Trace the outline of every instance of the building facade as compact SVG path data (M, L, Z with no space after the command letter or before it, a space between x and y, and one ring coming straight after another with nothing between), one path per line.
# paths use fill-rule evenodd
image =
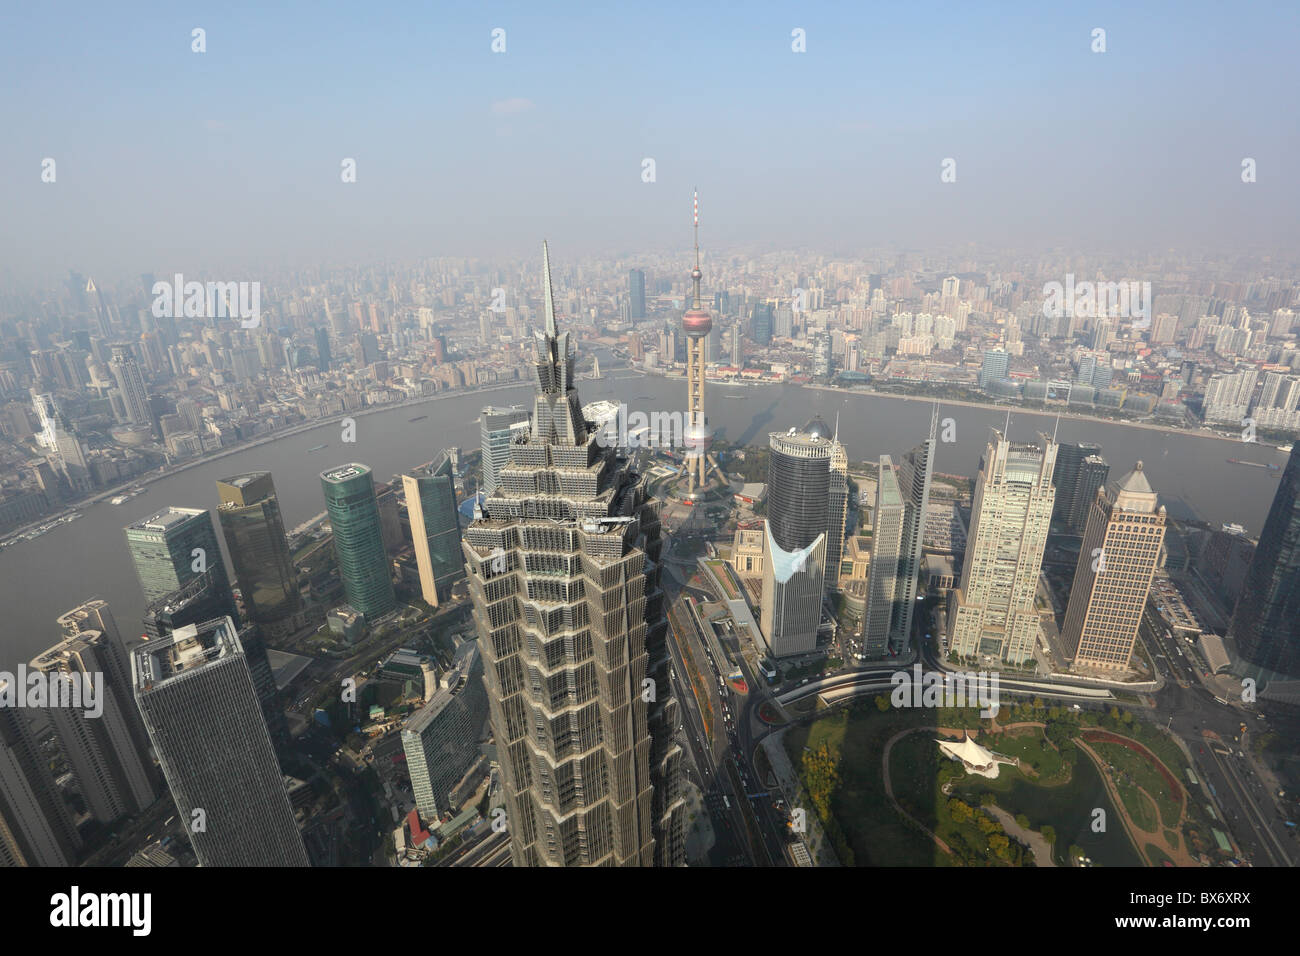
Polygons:
M337 562L347 601L371 622L396 609L396 600L371 470L363 464L352 463L328 470L320 474Z
M950 656L967 659L985 658L1021 666L1032 659L1041 627L1035 600L1054 499L1052 480L1057 445L1044 435L1042 446L1010 442L995 428L980 465L972 510L971 525L960 585L949 597Z
M252 621L262 628L268 638L275 638L291 632L301 624L302 603L277 496L270 472L258 472L217 480L219 502L217 516L225 537L246 612Z
M452 585L465 577L461 543L460 515L457 506L454 474L449 456L445 452L436 463L404 475L402 479L423 600L435 607L448 596Z
M233 620L226 618L178 629L161 639L148 641L132 650L134 694L180 816L189 831L191 843L201 866L256 867L308 866L308 860Z
M632 472L617 448L603 446L581 412L569 335L556 327L548 255L543 245L544 329L536 332L537 393L530 430L512 445L495 493L484 500L463 539L493 729L501 768L513 863L517 866L677 866L684 859L682 749L673 737L679 718L670 683L663 593L659 581L662 542L658 514L644 478Z
M1098 668L1104 670L1127 670L1164 540L1166 514L1144 474L1142 462L1111 487L1097 490L1085 529L1082 545L1061 634L1066 656L1076 668Z

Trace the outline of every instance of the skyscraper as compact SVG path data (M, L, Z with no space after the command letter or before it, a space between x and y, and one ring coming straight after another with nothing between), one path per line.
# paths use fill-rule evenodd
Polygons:
M347 601L370 622L396 608L396 601L371 470L363 464L353 463L327 470L320 475L333 538L335 553Z
M950 654L960 658L988 657L1019 666L1032 658L1041 627L1035 599L1055 494L1051 480L1058 446L1044 435L1043 446L1010 442L995 428L980 465L960 586L951 593L949 606Z
M111 345L111 356L109 366L121 395L128 422L133 425L153 427L153 415L146 386L132 345L125 343Z
M168 636L136 646L131 657L136 699L180 816L201 866L305 866L309 864L234 624L228 617L178 629Z
M837 590L843 551L843 546L848 516L849 481L847 451L838 440L838 418L833 439L829 473L827 545L826 552L826 587Z
M482 478L480 489L482 496L490 496L496 492L499 470L510 462L510 446L515 436L528 429L529 418L527 410L522 406L513 406L508 408L488 406L482 409L480 421L481 425L481 456Z
M582 414L569 335L556 327L548 254L543 245L544 330L536 333L537 390L531 429L512 445L495 493L481 504L482 515L465 530L464 547L494 734L502 773L514 865L570 865L677 866L684 854L681 748L672 737L679 720L670 682L663 597L659 582L662 544L657 509L648 495L646 479L632 472L616 447L606 447Z
M143 812L157 797L152 761L147 750L140 747L132 733L131 719L136 715L128 660L121 656L117 636L87 629L66 637L30 662L31 671L44 673L51 682L64 677L93 683L98 713L88 713L85 707L50 706L46 710L90 813L101 823L110 823L125 815Z
M774 316L773 307L770 302L755 303L751 312L752 339L758 346L763 347L770 345L773 336Z
M0 706L0 866L72 866L82 842L50 772L48 762L37 747L23 708ZM0 697L14 691L6 678L0 678ZM17 688L23 694L27 688Z
M144 637L148 640L160 640L181 628L227 617L236 620L237 611L232 591L209 570L149 606L143 619ZM288 728L262 634L255 623L239 631L239 638L268 729L276 746L288 741Z
M125 528L128 547L147 602L151 603L163 598L210 569L221 588L228 588L228 579L210 513L203 509L169 507L145 519L134 523Z
M488 713L481 658L474 643L468 642L459 647L454 667L440 677L438 689L426 703L408 719L400 733L417 808L424 820L437 820L454 808L448 795L479 757L478 745Z
M1235 640L1239 654L1248 664L1272 674L1280 674L1292 679L1300 678L1300 448L1299 444L1290 454L1248 571L1228 634Z
M1110 670L1127 670L1164 538L1166 510L1159 506L1139 460L1134 469L1111 487L1096 492L1086 527L1061 634L1066 655L1077 667L1092 667Z
M217 514L234 567L245 609L250 619L261 627L268 638L276 638L292 632L300 625L301 597L291 560L277 495L270 472L255 472L217 480L219 502Z
M629 315L632 320L644 319L646 315L646 299L645 274L643 270L633 268L629 273Z
M891 643L899 653L909 644L920 578L925 523L929 505L929 498L937 439L938 409L936 404L933 408L929 435L927 439L904 455L899 472L900 491L905 507L899 564L897 594L891 626Z
M331 368L332 360L329 332L328 327L321 325L314 330L314 337L318 361L317 366L321 372L326 372Z
M128 703L121 708L122 717L126 724L135 750L139 753L155 788L160 785L161 778L148 755L149 741L131 691L130 655L108 603L96 597L58 616L56 622L65 637L73 637L87 632L100 649L103 657L120 676L119 684Z
M820 419L813 419L801 431L792 428L786 433L774 432L769 435L770 450L767 513L766 558L764 564L760 626L771 654L779 658L815 651L823 601L830 513L831 465L835 443L829 427Z
M863 654L868 658L883 658L888 648L898 603L902 598L899 587L906 515L906 507L890 457L884 454L879 459L873 526L866 612L863 623Z
M1090 514L1097 490L1105 484L1109 473L1109 466L1100 455L1100 446L1090 442L1060 443L1053 477L1056 493L1053 517L1064 522L1073 533L1081 534Z
M454 475L449 456L445 451L436 463L410 472L402 477L423 600L435 607L447 596L453 583L466 576L461 545L460 515L457 507Z
M1009 355L1004 349L989 349L984 352L981 370L978 377L978 384L981 389L987 390L992 382L998 381L1008 377L1009 369Z

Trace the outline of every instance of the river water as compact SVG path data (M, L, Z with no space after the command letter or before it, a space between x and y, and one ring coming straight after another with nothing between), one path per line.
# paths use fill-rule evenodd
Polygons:
M138 630L146 606L125 545L124 526L168 506L215 508L215 479L248 471L269 470L273 475L288 530L324 510L319 472L352 460L372 466L377 482L433 458L446 446L459 445L467 452L479 446L478 411L485 405L530 404L533 386L523 385L491 392L452 396L357 417L355 444L342 444L340 423L331 423L202 464L150 484L148 492L117 507L105 501L88 508L83 518L0 552L0 669L11 670L20 661L27 661L59 639L55 617L93 596L108 600L125 637ZM1196 517L1212 523L1237 522L1259 534L1281 473L1229 463L1227 457L1285 465L1286 455L1267 446L1104 423L1061 419L1058 440L1098 442L1116 478L1142 458L1150 482L1173 518ZM817 413L839 428L851 461L873 460L881 454L900 455L926 437L930 418L930 403L778 385L710 386L706 398L710 422L720 437L749 444L765 444L767 432L801 425ZM646 414L685 407L685 382L644 376L622 369L609 372L603 380L578 383L583 402L611 399ZM936 470L973 476L991 426L1003 427L1006 411L941 405L940 417L954 419L956 441L938 445ZM1014 441L1032 441L1040 430L1052 431L1053 416L1015 411L1010 429Z

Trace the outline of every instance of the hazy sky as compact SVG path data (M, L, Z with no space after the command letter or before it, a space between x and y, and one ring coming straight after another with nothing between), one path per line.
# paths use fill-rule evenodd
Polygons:
M1300 207L1296 56L1300 4L1132 3L901 3L886 11L874 3L608 3L587 11L565 4L425 3L303 3L272 11L257 3L6 4L0 26L0 279L77 269L92 275L387 256L520 254L546 235L564 254L665 248L689 242L690 189L701 191L704 241L842 250L892 244L1200 246L1295 251ZM1257 183L1241 183L1242 157L1257 160ZM357 183L340 182L344 157L357 160ZM192 28L205 28L207 53L191 53ZM957 161L957 182L939 182L945 157ZM40 182L44 157L56 159L57 182ZM1090 51L1094 27L1105 28L1107 53ZM794 28L805 29L807 53L791 52ZM506 29L506 53L490 51L496 27ZM656 160L656 182L641 182L645 157Z

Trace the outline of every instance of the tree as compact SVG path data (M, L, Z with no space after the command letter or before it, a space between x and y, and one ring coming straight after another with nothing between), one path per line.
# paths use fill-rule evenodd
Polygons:
M980 795L980 802L981 806L991 806L996 805L996 800L995 795L991 792L986 791Z
M1056 833L1054 829L1051 825L1044 825L1040 831L1044 839L1050 844L1054 844L1056 839Z
M1027 830L1031 829L1030 820L1024 813L1020 813L1015 816L1016 823L1023 829Z
M877 709L882 713L887 712L890 708L890 702L887 696L883 695L876 695L875 702Z

